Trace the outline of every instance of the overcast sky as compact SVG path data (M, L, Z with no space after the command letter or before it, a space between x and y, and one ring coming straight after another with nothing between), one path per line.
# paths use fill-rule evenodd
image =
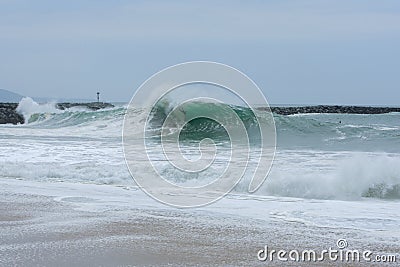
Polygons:
M377 0L373 1L361 0L310 0L228 1L108 1L0 0L0 88L11 90L23 95L59 98L95 98L97 90L101 92L103 100L114 101L129 101L137 87L154 73L168 66L187 61L198 60L216 61L230 65L244 72L257 83L271 104L375 104L400 105L400 1Z

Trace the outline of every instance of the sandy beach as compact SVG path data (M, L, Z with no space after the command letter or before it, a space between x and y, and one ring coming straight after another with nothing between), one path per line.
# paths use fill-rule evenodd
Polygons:
M53 1L0 1L0 267L129 266L363 266L400 266L400 0L347 1L308 0L288 1Z
M365 243L367 232L357 231L349 229L333 229L311 227L295 221L289 222L282 220L258 220L239 215L243 203L251 200L226 200L236 204L238 214L228 214L217 211L226 204L223 200L209 207L185 210L170 208L156 203L139 190L99 185L80 185L64 183L40 183L4 179L0 180L0 234L1 238L0 251L0 266L7 266L212 266L281 266L283 262L262 262L257 259L257 252L266 245L273 249L322 249L335 246L336 238L347 237L353 248L369 248L375 252L386 253L399 252L399 245L385 245L381 239ZM343 263L325 262L285 262L293 266L342 266ZM352 263L346 266L365 266L365 263ZM265 213L271 212L266 208Z

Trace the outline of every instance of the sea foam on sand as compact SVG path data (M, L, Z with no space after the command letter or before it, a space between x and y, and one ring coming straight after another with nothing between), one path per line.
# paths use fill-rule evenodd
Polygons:
M257 260L257 252L267 244L272 250L311 249L320 250L335 246L337 240L344 238L352 249L367 249L379 254L399 252L400 234L398 228L397 203L384 201L337 201L311 200L292 198L231 195L209 206L196 209L175 209L159 203L146 195L136 187L125 188L106 185L63 183L49 183L17 180L13 179L0 179L1 214L0 219L1 253L0 264L5 266L16 265L40 265L44 266L97 265L109 266L122 265L135 265L156 266L160 265L189 266L199 265L254 266L268 264ZM325 261L324 265L341 266L340 262ZM310 262L299 262L295 266L309 266ZM362 266L362 263L356 263L352 266ZM353 209L359 211L354 215ZM386 218L383 222L380 217Z

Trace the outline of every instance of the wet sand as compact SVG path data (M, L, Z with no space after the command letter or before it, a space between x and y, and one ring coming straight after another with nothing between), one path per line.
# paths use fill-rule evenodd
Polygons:
M148 208L144 205L133 205L129 208L112 208L115 204L111 203L102 210L87 211L79 207L81 202L90 202L92 196L88 195L87 190L75 191L74 197L64 197L57 200L56 192L71 185L36 183L27 185L24 181L0 180L0 266L7 266L282 266L343 266L343 264L328 261L312 263L308 262L259 262L256 253L266 245L273 249L324 249L333 245L337 237L346 237L352 235L352 245L358 248L367 247L389 252L399 252L399 247L385 247L378 244L364 244L362 236L369 233L356 232L344 229L320 229L295 222L291 223L277 221L265 222L237 216L222 215L194 210L182 210L164 207L160 204L156 209ZM352 263L344 266L365 266L366 263ZM97 185L87 185L95 190ZM370 263L367 266L381 266ZM394 262L387 266L397 266ZM40 193L43 188L46 194ZM114 190L127 191L120 188Z

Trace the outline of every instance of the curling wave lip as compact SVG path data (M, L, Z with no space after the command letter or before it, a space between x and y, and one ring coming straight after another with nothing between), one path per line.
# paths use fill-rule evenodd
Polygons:
M236 69L220 63L200 61L179 64L165 69L157 73L144 82L135 93L128 106L123 125L123 143L125 159L129 170L133 178L143 191L155 199L165 204L177 207L197 207L211 203L221 198L231 191L241 179L246 170L249 159L249 149L243 154L243 149L238 149L244 144L249 148L249 142L247 132L239 116L227 105L220 105L220 112L227 115L223 118L211 115L206 115L224 127L229 136L232 150L228 166L218 179L201 187L184 187L168 182L155 168L152 161L147 152L146 136L152 109L163 96L177 88L188 84L199 83L210 84L224 88L241 99L252 111L259 127L260 139L260 150L256 158L257 164L248 187L250 193L255 192L265 180L269 172L274 158L276 143L276 135L274 119L267 101L261 91L251 79ZM188 161L179 152L179 132L190 120L206 116L202 114L197 114L190 116L179 116L173 112L167 115L162 128L167 130L172 123L178 130L172 137L169 131L161 131L161 137L164 156L171 165L187 172L202 171L209 167L215 157L212 140L202 140L199 147L201 154L199 161ZM135 123L134 112L138 107L148 111L145 122L141 125ZM135 168L140 163L149 173L136 173ZM136 132L139 128L142 140L138 140L130 136L131 132ZM207 99L216 103L223 103L223 99ZM255 108L256 104L266 107L262 110ZM178 104L174 111L180 110ZM238 161L242 164L237 166Z

